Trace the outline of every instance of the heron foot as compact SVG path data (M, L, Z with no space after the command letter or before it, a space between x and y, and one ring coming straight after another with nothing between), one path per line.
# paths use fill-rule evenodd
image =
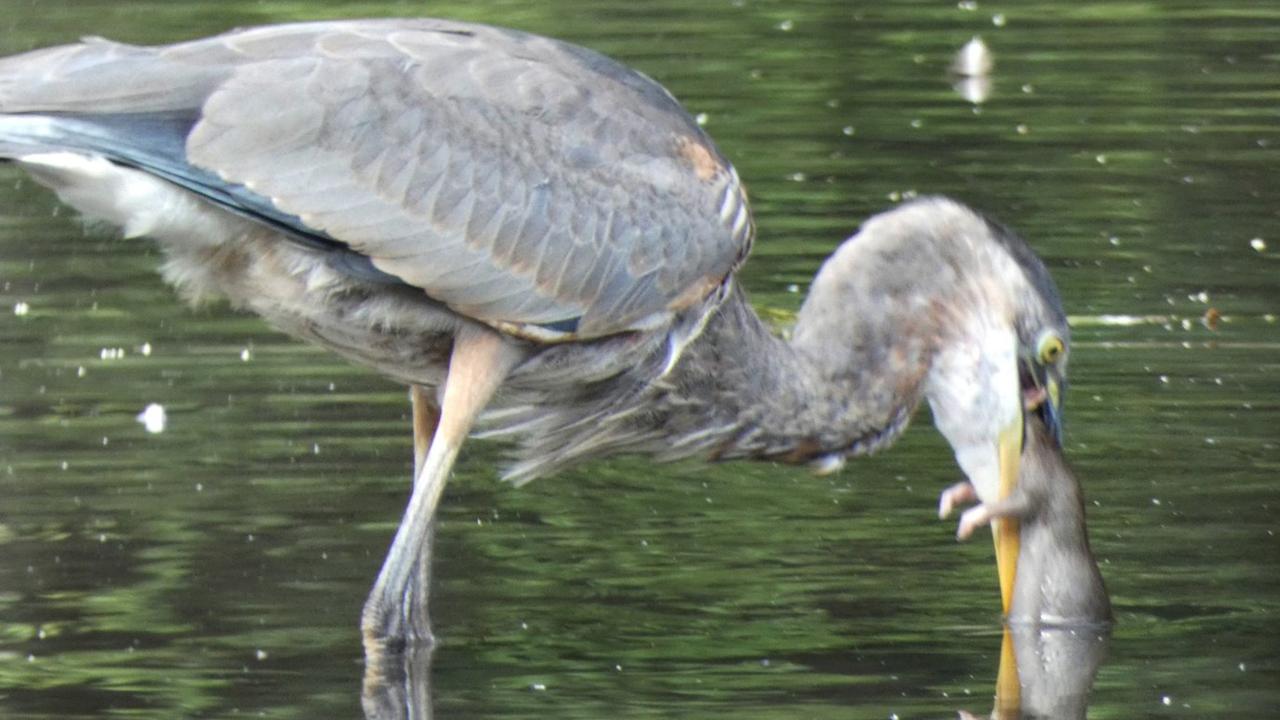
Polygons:
M404 607L392 607L372 596L366 603L362 616L361 627L366 658L380 657L412 650L426 650L434 647L437 642L425 613L413 613L413 603L407 601Z
M427 649L435 645L436 639L431 630L429 614L430 553L434 522L428 529L423 540L423 555L413 562L405 579L408 586L391 589L399 583L377 583L371 592L362 610L361 627L366 657L372 657L375 650L380 655Z

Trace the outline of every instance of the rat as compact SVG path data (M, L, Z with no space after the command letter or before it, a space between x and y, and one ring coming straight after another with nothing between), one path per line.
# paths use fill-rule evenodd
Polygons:
M1013 592L1007 618L1009 623L1048 626L1101 625L1112 622L1110 601L1087 536L1083 494L1079 480L1065 461L1059 442L1036 413L1027 413L1019 481L1010 494L1002 500L975 505L961 515L956 538L966 540L975 530L997 518L1009 518L1020 522L1020 545ZM973 485L966 481L950 487L940 495L939 514L945 519L958 504L978 501Z

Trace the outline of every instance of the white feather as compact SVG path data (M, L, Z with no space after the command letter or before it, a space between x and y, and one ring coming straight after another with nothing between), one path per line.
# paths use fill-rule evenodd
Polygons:
M188 192L144 172L114 164L101 156L63 151L34 153L16 159L37 181L55 191L62 200L90 218L100 219L122 228L126 237L152 236L159 239L209 245L219 244L243 221L217 209Z

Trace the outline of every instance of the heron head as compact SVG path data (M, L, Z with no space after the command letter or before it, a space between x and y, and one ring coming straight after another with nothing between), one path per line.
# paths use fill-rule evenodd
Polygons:
M970 232L972 252L939 330L939 345L924 390L937 426L952 446L958 462L984 503L1005 498L1018 483L1026 412L1040 415L1052 439L1060 445L1070 337L1059 294L1044 264L1019 237L1000 224L982 217ZM1011 599L1019 544L1017 521L1007 520L993 525L1002 596L1006 612Z
M1039 412L1055 439L1061 439L1061 411L1070 348L1066 317L1048 270L1025 242L1008 229L949 199L924 197L873 217L832 255L816 277L797 323L793 344L822 371L826 383L851 387L859 427L876 426L906 415L921 400L928 400L936 426L949 442L962 469L984 502L994 501L1009 493L1017 482L1022 445L1024 412ZM1007 523L997 534L997 555L1006 605L1011 592L1018 540ZM879 408L880 417L866 417L866 408Z

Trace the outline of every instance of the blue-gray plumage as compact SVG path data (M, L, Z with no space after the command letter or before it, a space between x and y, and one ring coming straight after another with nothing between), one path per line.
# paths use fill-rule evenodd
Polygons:
M665 459L691 456L776 459L828 470L896 439L923 398L981 497L995 499L1015 480L1023 406L1038 408L1054 423L1066 358L1066 319L1045 268L1020 238L959 204L939 197L916 201L872 219L831 257L815 279L789 342L774 337L753 311L733 276L753 241L752 217L737 173L687 113L654 81L589 50L516 31L436 20L382 20L272 26L162 47L136 47L95 39L0 60L0 151L81 211L158 240L166 255L163 274L190 298L225 297L284 330L404 382L413 389L417 466L410 504L364 612L366 639L428 637L425 581L431 518L458 450L473 430L515 438L515 459L506 477L523 482L577 461L619 452L643 452Z
M0 70L8 78L44 75L42 84L1 83L5 113L28 113L26 136L50 146L86 149L164 178L232 210L274 222L305 237L337 238L385 272L472 318L514 331L565 330L568 338L593 338L642 327L695 300L688 289L720 282L743 258L750 242L749 214L738 178L704 134L658 86L594 53L539 37L485 27L433 21L377 21L264 28L165 48L140 48L95 41L21 57Z

